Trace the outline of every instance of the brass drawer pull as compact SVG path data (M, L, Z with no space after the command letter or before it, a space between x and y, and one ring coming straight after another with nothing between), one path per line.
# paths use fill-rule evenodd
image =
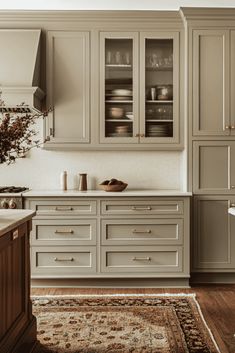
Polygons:
M144 230L140 230L134 229L133 228L132 233L137 233L135 234L141 233L145 233L150 234L151 232L151 230L150 229Z
M71 229L69 230L55 230L55 234L72 234L75 232Z
M71 262L74 261L74 258L59 258L55 257L54 260L54 261L58 262L59 261L66 262L67 261Z
M134 257L133 256L132 261L151 261L151 257Z
M71 207L66 208L60 207L55 207L55 211L72 211L75 210Z
M143 210L152 210L151 206L143 207L132 206L132 210L136 211Z
M12 239L15 240L19 237L19 232L17 228L13 233L12 235Z

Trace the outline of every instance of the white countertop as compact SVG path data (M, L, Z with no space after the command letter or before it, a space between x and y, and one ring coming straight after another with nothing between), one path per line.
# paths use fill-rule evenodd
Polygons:
M35 214L35 212L30 210L22 210L0 209L0 237L4 235L6 233L17 227L21 224L31 219Z
M105 198L112 197L148 197L167 196L172 197L176 196L176 197L180 196L184 197L185 196L192 196L192 192L185 192L178 190L169 189L165 190L160 190L155 189L151 190L147 189L128 189L121 192L106 192L102 190L90 190L82 192L77 190L69 190L65 191L57 190L31 190L23 193L23 197L81 197L107 197Z

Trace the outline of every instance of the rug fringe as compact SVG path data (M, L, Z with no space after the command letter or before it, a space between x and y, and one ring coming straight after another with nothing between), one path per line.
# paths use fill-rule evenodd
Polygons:
M150 294L151 293L143 294L144 293L138 294L135 293L131 294L132 293L125 294L121 293L117 294L77 294L53 295L31 295L31 298L62 298L67 297L65 298L89 297L134 297L142 296L141 297L147 296L150 297L156 297L156 296L160 297L164 296L177 297L184 297L184 296L196 298L196 294L194 293L161 293L163 294L158 293L154 293Z
M211 330L207 324L203 314L201 310L201 308L196 298L196 297L195 295L194 300L195 302L199 313L203 322L207 329L216 348L218 352L219 353L221 353L221 350L220 350L214 337Z

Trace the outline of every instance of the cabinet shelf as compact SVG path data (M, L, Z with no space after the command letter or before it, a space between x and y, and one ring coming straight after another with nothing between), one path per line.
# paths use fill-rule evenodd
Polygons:
M169 103L167 104L171 103L172 105L173 101L174 100L146 100L146 103L162 104Z
M172 66L170 67L164 67L160 68L152 67L146 67L146 70L149 71L173 71L173 67Z
M106 122L118 122L119 123L124 122L133 123L133 120L127 119L105 119Z
M105 103L113 103L111 104L116 103L114 104L119 103L133 103L133 100L105 100Z
M173 123L173 120L171 119L146 119L146 122L162 122Z
M132 65L130 64L105 64L106 69L107 68L114 69L119 69L124 70L122 69L130 70L132 69Z

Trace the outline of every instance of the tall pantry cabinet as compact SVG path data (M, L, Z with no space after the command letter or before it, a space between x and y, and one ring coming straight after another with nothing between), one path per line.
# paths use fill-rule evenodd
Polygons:
M187 36L188 74L188 114L189 118L188 137L189 187L194 192L193 211L193 227L192 232L193 236L191 244L193 277L197 278L197 273L206 273L200 276L200 280L204 277L207 281L234 280L235 276L235 218L228 213L228 208L235 206L235 60L235 14L231 13L231 9L194 9L184 8L180 11L186 19L185 23Z

